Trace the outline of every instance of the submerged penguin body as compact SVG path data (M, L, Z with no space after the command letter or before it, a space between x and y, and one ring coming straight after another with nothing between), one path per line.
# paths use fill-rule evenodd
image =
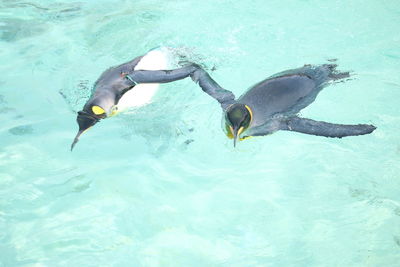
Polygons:
M334 74L335 65L330 65L312 66L308 65L301 68L290 70L276 74L256 84L246 91L243 95L238 98L237 103L243 104L249 107L252 112L252 121L249 128L246 133L251 135L251 128L258 127L275 120L295 116L298 112L312 103L320 91L331 81L349 77L349 73Z
M239 98L237 102L246 105L252 109L253 121L251 126L259 126L265 123L270 118L276 114L283 114L288 115L297 113L301 109L302 103L304 106L308 102L310 102L312 93L316 93L317 89L316 84L313 80L306 76L300 75L291 75L278 78L269 79L251 88L244 95Z

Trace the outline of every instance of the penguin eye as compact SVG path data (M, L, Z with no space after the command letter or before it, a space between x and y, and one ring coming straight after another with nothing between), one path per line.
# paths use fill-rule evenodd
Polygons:
M105 110L102 108L98 106L92 106L92 112L96 115L100 115L105 114Z

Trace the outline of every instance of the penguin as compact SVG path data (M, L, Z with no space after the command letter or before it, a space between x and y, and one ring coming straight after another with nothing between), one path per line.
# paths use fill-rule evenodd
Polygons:
M228 137L232 139L235 147L238 140L243 140L249 137L268 135L280 130L291 131L312 135L336 138L363 135L371 133L377 128L372 125L362 124L352 125L336 124L299 117L298 113L313 102L320 91L332 81L338 82L343 81L350 76L349 72L340 72L336 70L337 64L325 64L321 65L305 65L300 68L288 70L275 74L251 87L236 100L232 92L223 88L211 78L207 72L200 68L190 75L194 82L198 83L202 90L214 98L220 103L223 110L223 129Z
M79 139L81 135L101 120L108 118L127 108L134 107L139 107L148 104L158 89L158 84L171 82L189 77L199 67L195 64L190 64L177 69L167 70L163 69L167 64L167 59L162 50L153 50L143 56L137 57L130 61L111 68L102 73L94 85L91 96L82 109L77 115L77 121L79 129L71 145L71 152Z

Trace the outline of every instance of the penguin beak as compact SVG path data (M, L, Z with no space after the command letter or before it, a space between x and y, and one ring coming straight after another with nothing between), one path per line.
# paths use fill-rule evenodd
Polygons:
M72 151L74 147L79 140L79 137L85 132L99 121L100 120L90 115L85 112L80 111L79 113L78 111L77 122L79 126L79 130L73 141L71 145L71 151Z
M88 128L83 130L79 130L73 141L73 143L71 145L71 151L72 151L74 147L79 140L80 136L85 132L91 128L91 126L89 127Z
M72 151L74 147L79 140L80 135L85 131L78 131L78 132L74 139L72 144L71 145L71 151Z
M238 137L237 133L234 133L234 147L236 147L236 142L237 144Z
M235 128L231 128L231 130L233 137L234 143L234 147L236 147L236 144L237 142L240 138L240 134L243 132L244 128L245 127L240 127L238 131L236 127Z

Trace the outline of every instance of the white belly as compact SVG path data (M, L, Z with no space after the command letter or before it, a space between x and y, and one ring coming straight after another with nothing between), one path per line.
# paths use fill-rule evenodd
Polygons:
M143 106L147 104L151 103L153 97L159 89L160 84L156 83L147 83L145 84L140 84L136 85L133 89L124 94L118 103L118 111L122 111L131 108L135 108ZM157 70L168 69L169 61L168 54L168 50L156 49L158 50L153 50L147 53L136 66L134 70Z

